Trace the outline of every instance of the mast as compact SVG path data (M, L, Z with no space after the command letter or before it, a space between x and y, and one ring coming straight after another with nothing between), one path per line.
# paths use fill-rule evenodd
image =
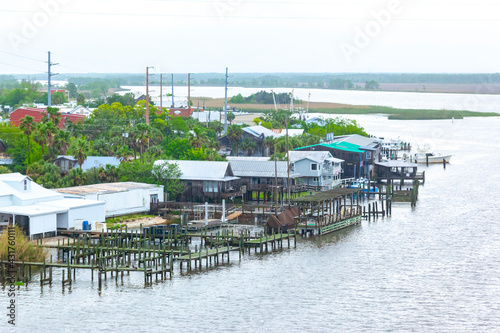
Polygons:
M172 83L171 81L172 87L172 103L171 107L173 108L175 107L174 98L174 74L171 74L171 79Z
M226 67L225 82L225 96L224 113L225 117L224 128L224 133L227 134L227 93L228 87L227 89L228 81L228 67Z
M285 114L286 136L286 140L287 160L287 180L288 200L288 204L290 207L290 196L291 192L290 185L290 165L289 154L288 135L288 115ZM294 93L292 88L290 107L290 110L293 115L293 95Z

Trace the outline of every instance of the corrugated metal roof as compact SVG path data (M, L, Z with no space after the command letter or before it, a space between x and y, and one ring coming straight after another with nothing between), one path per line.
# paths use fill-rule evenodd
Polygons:
M174 160L157 160L154 165L160 165L166 163L176 163L181 171L182 173L180 180L200 180L223 181L235 180L240 178L234 176L234 174L229 165L229 162L209 161Z
M158 186L154 184L139 183L135 182L119 182L115 183L108 183L80 186L64 188L55 189L55 191L65 194L83 195L92 194L102 194L127 191L133 189L139 189L154 188Z
M275 177L275 161L259 161L237 160L233 160L229 162L233 171L235 176L242 177ZM286 161L277 161L277 176L280 178L286 178L288 174L287 163ZM290 171L290 177L295 178L300 177L300 174L296 172Z
M373 138L362 136L357 134L354 134L350 135L340 136L334 137L334 142L346 142L354 144L360 146L374 147L382 142L382 140L377 138Z
M359 153L364 153L364 151L359 149L360 146L358 145L346 142L335 142L331 143L323 143L302 147L297 148L294 150L299 150L312 147L319 146L324 147L341 150L350 152Z
M290 161L293 162L307 158L313 161L320 163L324 161L325 159L330 158L328 157L333 158L330 153L331 152L325 151L290 151L289 154Z
M225 158L229 161L239 160L246 161L270 161L270 157L263 157L245 156L228 156Z
M258 125L254 126L246 127L242 128L243 131L256 137L260 137L262 135L265 137L276 137L274 138L280 137L280 135L260 125Z
M104 167L109 164L110 165L118 167L120 165L120 161L118 158L111 156L88 156L83 163L82 167L82 171L86 171L90 169L95 168ZM73 156L69 155L59 155L56 159L66 159L75 162L77 161ZM78 163L76 163L75 167L79 167Z

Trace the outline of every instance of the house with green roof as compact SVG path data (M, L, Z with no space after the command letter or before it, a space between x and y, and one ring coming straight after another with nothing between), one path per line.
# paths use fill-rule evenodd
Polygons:
M301 151L329 151L333 157L344 160L343 165L342 163L343 174L342 178L352 178L350 177L358 178L362 177L366 178L370 178L370 170L372 169L366 163L371 159L367 159L367 153L371 154L371 151L364 149L366 147L347 142L338 141L330 143L323 143L297 148L294 150Z

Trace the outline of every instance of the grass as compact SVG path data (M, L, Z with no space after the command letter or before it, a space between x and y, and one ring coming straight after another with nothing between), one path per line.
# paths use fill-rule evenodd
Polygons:
M114 230L119 229L126 226L125 225L121 223L137 219L141 219L151 217L157 217L153 215L139 214L128 214L130 215L126 215L118 217L106 218L106 224L108 229Z
M336 108L332 109L328 108L310 109L310 112L316 113L337 114L388 114L388 119L395 120L422 120L445 119L462 119L465 117L483 117L500 116L500 114L492 112L479 112L467 111L445 110L412 109L405 109L377 106L368 106L370 107L348 108Z
M448 110L416 109L405 109L377 106L351 106L347 107L336 107L332 108L328 107L320 107L318 108L310 107L309 112L312 113L337 114L341 115L352 114L386 114L390 120L425 120L448 119L462 119L465 117L485 117L500 116L500 113L490 112L476 112L470 111ZM264 111L261 109L246 109L244 111L258 113Z
M36 246L28 240L21 229L17 225L15 228L15 233L9 235L8 229L4 229L3 233L0 236L0 259L5 260L9 260L9 254L12 254L10 250L14 249L14 261L21 261L42 262L47 256L47 251L45 248Z

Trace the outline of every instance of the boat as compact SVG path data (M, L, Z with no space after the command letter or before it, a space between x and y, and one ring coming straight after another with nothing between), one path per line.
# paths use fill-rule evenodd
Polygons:
M351 181L347 187L348 188L359 188L363 189L364 192L368 192L368 188L370 188L370 193L373 193L378 192L378 188L375 186L370 186L370 182L365 178L359 178Z
M368 179L363 178L359 178L351 181L347 187L348 188L357 188L362 189L363 192L372 194L380 192L379 191L379 189L375 186L370 186L370 183Z
M419 152L414 155L415 161L415 163L421 164L425 164L427 163L427 159L428 157L428 162L429 164L434 163L443 163L443 159L448 163L449 163L452 156L453 155L447 155L437 154L430 152Z

